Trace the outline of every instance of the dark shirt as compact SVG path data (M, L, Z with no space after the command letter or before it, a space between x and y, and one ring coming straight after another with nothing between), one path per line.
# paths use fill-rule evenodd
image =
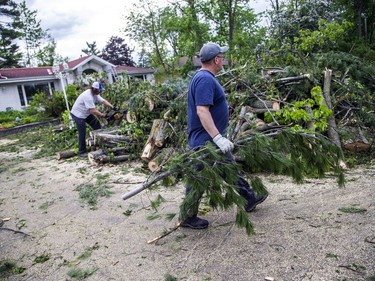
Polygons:
M208 133L204 128L197 114L196 106L208 106L214 122L218 130L222 134L224 134L228 126L229 116L228 106L224 91L221 86L212 73L206 70L199 70L194 76L190 82L189 86L188 101L188 140L190 148L195 148L204 145L207 141L211 141L212 139Z

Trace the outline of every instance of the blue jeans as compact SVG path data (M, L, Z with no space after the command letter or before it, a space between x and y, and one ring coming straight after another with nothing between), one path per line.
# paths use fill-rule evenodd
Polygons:
M85 138L86 140L86 123L94 130L100 129L101 127L100 123L98 120L95 116L91 114L85 119L76 117L75 115L71 114L76 124L76 125L78 132L78 154L81 154L86 153L86 143Z

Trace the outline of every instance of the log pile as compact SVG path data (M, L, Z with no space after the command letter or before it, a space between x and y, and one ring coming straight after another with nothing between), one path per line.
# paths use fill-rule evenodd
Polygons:
M173 131L173 135L186 134L186 120L179 118L178 114L187 114L180 108L187 108L181 103L186 102L186 92L176 95L164 90L162 94L150 91L135 94L131 99L123 101L124 109L119 116L113 114L113 120L123 120L127 125L136 126L140 123L152 123L152 127L146 131L143 127L144 136L148 135L147 140L143 139L141 143L124 134L124 127L115 126L90 132L87 141L87 145L92 152L89 153L89 161L94 165L99 165L107 163L115 163L132 159L140 159L146 163L151 171L156 171L172 155L176 145L170 137ZM279 96L268 96L266 91L258 91L246 84L238 93L245 102L230 105L234 109L231 116L234 126L228 137L233 141L244 136L256 133L264 133L270 130L282 129L283 126L290 126L294 124L280 125L274 115L286 106L291 106L300 96L292 91L293 85L307 83L311 79L311 74L303 74L287 76L287 70L280 68L267 68L261 72L265 83L272 83L279 92ZM339 147L355 152L365 151L371 148L371 144L359 130L358 137L340 142L340 137L334 115L328 120L328 129L327 134L331 141ZM326 70L324 74L324 81L323 87L324 102L328 108L334 110L334 105L330 98L332 71ZM304 110L311 116L310 121L301 122L303 128L313 130L315 129L313 112L310 106L305 106ZM57 154L57 159L65 159L77 155L72 151L64 151ZM164 94L169 97L174 96L171 100L164 98ZM272 119L265 119L266 115L271 116ZM141 153L135 147L141 148L143 146ZM225 86L230 84L221 83ZM177 104L177 108L172 106Z

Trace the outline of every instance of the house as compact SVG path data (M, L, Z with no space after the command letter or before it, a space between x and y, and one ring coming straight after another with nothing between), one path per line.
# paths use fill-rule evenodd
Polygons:
M67 85L76 83L82 78L84 74L88 75L94 73L99 73L104 72L108 78L106 82L112 83L116 80L119 74L124 73L132 77L154 82L154 69L124 66L116 66L94 55L78 58L62 65L42 67L18 68L0 68L0 111L12 109L17 110L21 110L27 107L32 98L35 93L43 91L50 97L55 89L57 91L62 91Z

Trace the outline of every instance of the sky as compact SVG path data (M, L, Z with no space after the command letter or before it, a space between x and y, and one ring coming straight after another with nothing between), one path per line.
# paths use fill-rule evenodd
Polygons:
M102 50L109 40L111 36L118 36L125 39L125 43L131 48L136 48L132 54L133 58L137 63L136 56L137 50L135 44L130 41L121 30L125 27L125 17L134 3L138 3L140 0L109 0L107 5L105 1L89 0L26 0L26 5L30 11L37 10L37 19L41 21L41 25L43 29L48 31L57 43L56 52L63 57L67 57L71 60L77 59L83 54L81 50L87 48L86 42L91 43L95 41L98 50ZM251 0L252 6L256 13L262 12L266 9L268 0ZM169 0L159 0L160 4ZM21 0L14 1L20 4Z

